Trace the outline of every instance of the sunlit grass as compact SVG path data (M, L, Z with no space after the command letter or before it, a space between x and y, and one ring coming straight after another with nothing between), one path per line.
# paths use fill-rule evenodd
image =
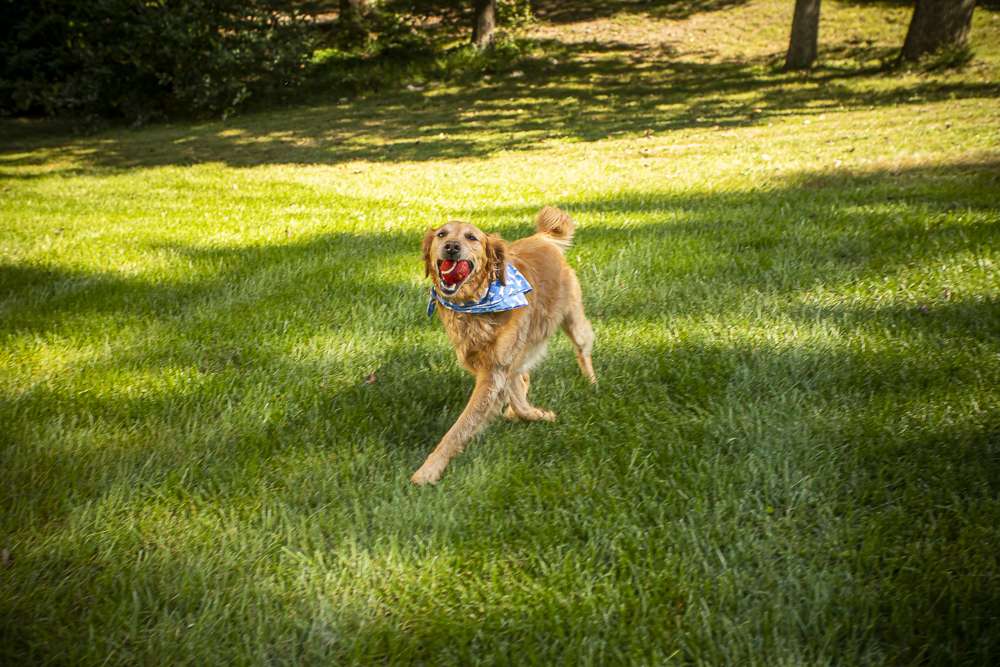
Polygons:
M0 545L0 663L580 663L835 664L916 662L990 664L997 658L1000 459L1000 106L1000 17L981 6L972 32L976 60L958 72L879 69L886 50L902 38L907 10L896 3L825 3L822 62L811 76L777 72L791 5L763 0L680 17L676 6L532 28L545 55L518 77L294 107L221 121L75 135L5 120L0 165ZM437 323L428 318L418 241L427 226L458 216L511 239L530 233L532 215L545 203L564 206L580 225L571 253L598 337L596 391L580 378L569 345L560 335L532 381L533 400L560 413L555 425L494 423L452 466L437 489L412 489L406 478L455 419L471 387Z

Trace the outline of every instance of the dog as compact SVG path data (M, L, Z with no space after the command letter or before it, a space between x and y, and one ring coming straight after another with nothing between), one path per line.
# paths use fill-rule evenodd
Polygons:
M465 409L410 480L417 485L436 484L451 459L507 404L505 416L511 420L554 421L556 414L528 403L529 372L544 356L549 339L561 326L574 345L580 370L593 385L597 382L591 358L594 341L593 327L585 316L579 281L563 256L573 239L575 224L565 212L553 207L544 207L536 217L536 234L509 244L496 235L485 233L468 222L452 221L427 231L421 246L426 277L433 281L429 314L436 310L462 366L475 376L475 386Z

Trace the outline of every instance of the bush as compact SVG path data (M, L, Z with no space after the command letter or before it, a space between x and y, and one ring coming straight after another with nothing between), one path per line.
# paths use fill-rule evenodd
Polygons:
M250 98L274 96L298 84L311 47L302 17L281 0L40 0L30 3L19 0L0 0L0 108L5 113L55 114L68 111L143 120L174 115L230 114Z

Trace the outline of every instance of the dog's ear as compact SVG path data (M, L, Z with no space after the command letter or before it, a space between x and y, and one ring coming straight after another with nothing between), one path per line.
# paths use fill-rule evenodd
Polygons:
M499 281L501 285L506 285L506 244L504 240L498 236L491 234L486 238L486 253L490 274L490 282Z
M434 228L429 227L422 241L422 255L425 266L425 277L431 277L432 263L430 255L431 246L433 241L435 232Z

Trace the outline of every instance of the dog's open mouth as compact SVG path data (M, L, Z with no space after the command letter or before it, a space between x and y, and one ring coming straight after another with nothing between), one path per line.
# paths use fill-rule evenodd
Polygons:
M468 260L438 260L438 271L440 279L442 292L446 295L454 294L473 271L474 266L472 262Z

